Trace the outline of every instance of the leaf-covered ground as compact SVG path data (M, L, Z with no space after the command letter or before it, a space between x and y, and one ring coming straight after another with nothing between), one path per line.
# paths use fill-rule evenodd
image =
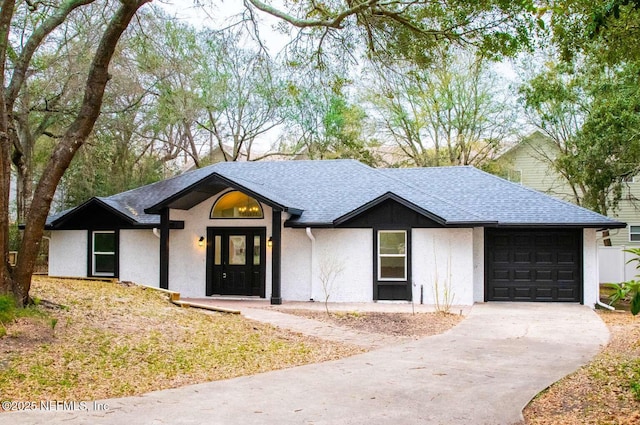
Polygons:
M591 424L606 425L633 425L640 424L640 317L634 317L628 312L599 312L611 332L611 341L593 361L576 372L553 385L531 402L524 412L527 425L553 425L557 424L576 425Z
M204 313L200 310L177 307L167 302L166 295L139 287L92 281L35 278L31 295L41 302L37 308L45 313L42 317L20 318L7 325L7 335L0 339L0 399L13 401L98 399L139 394L150 391L250 374L339 358L361 352L360 348L318 340L248 320L238 315Z
M401 337L421 337L443 333L457 324L462 320L464 316L444 313L388 313L366 312L332 312L328 315L325 311L309 310L298 310L288 309L284 312L331 323L336 325L363 331Z

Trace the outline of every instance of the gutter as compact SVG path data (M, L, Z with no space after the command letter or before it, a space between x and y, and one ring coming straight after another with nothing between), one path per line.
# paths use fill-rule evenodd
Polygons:
M316 240L312 232L311 227L306 227L306 233L308 237L311 241L311 259L310 282L310 289L309 300L314 302L313 295L314 291L313 284L314 279L313 275L315 268L316 257L315 254L315 244Z

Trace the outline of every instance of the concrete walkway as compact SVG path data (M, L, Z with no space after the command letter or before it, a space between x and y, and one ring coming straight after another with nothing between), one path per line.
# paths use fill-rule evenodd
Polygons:
M393 344L398 344L416 339L411 337L392 336L341 327L327 322L314 320L291 314L285 314L289 310L306 310L325 311L325 305L321 302L287 302L277 307L273 307L265 301L257 300L243 301L209 298L205 299L185 299L184 301L236 310L240 311L242 315L250 319L271 324L275 326L322 339L359 346L369 349L376 349ZM328 303L330 312L346 311L351 312L379 312L392 313L435 312L434 307L425 305L412 305L408 303ZM466 314L472 309L468 306L453 306L450 311L460 314Z
M99 401L108 407L98 412L90 402L87 411L65 412L29 412L1 414L3 422L14 424L337 424L472 424L510 425L522 422L521 410L538 392L590 360L609 339L606 327L594 312L583 306L568 304L493 303L476 305L461 324L444 334L425 338L336 361L151 393L143 396Z

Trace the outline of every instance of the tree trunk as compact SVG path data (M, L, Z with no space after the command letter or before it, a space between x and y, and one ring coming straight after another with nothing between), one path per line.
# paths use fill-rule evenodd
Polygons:
M11 170L11 144L9 122L7 111L7 99L5 93L6 56L9 44L8 40L12 17L14 12L15 0L5 0L1 2L0 17L0 111L0 253L2 261L0 263L0 294L15 293L17 289L12 278L10 266L8 262L9 240L9 201Z
M25 228L17 263L13 276L17 290L15 294L22 303L28 303L31 280L40 246L46 220L58 183L77 151L86 140L98 118L106 85L110 77L108 68L118 41L139 8L151 0L121 0L120 6L114 14L105 30L97 49L86 81L84 97L80 110L75 120L66 130L60 142L56 145L36 187L33 199L25 224Z

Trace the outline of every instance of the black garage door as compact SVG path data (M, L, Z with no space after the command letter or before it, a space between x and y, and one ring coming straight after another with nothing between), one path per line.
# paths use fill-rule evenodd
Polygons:
M485 236L486 259L485 272L486 277L485 296L486 301L535 301L582 302L582 229L547 230L511 229L486 229Z

